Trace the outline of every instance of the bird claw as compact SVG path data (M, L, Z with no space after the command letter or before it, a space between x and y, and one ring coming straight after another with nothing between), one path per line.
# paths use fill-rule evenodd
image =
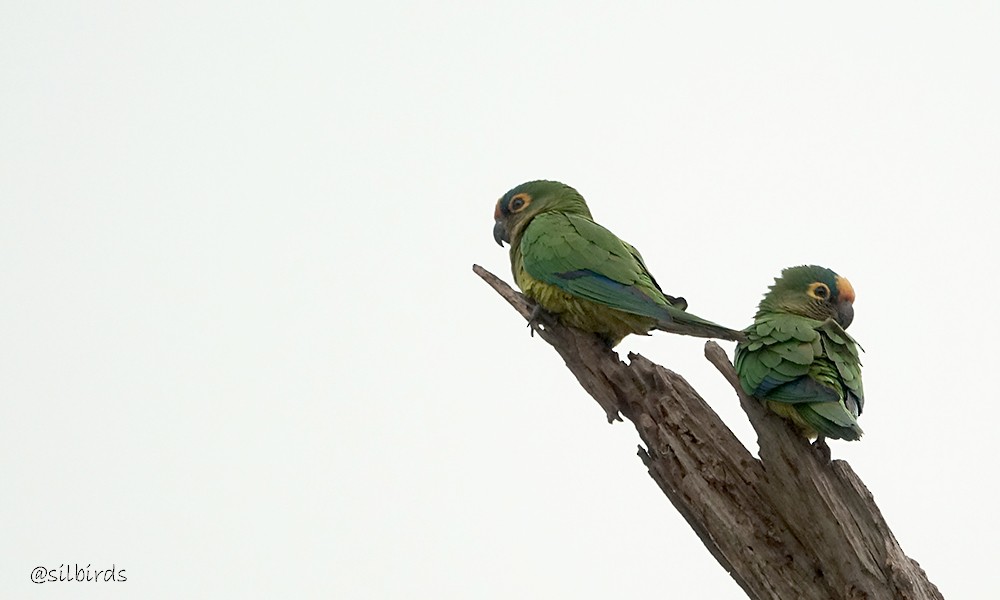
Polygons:
M831 450L829 446L826 442L824 436L818 436L816 440L812 445L813 449L817 453L824 464L829 464L831 461Z
M546 326L551 323L548 313L538 304L535 304L530 315L529 314L527 326L531 329L531 335L533 338L536 331L540 332L544 330Z

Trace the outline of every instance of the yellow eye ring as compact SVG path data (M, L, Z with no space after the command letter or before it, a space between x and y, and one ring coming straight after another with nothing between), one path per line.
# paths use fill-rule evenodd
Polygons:
M806 292L809 297L826 302L830 297L830 288L825 284L821 282L812 282L808 287Z
M508 205L510 212L519 212L529 205L531 201L531 197L525 193L521 193L512 197Z

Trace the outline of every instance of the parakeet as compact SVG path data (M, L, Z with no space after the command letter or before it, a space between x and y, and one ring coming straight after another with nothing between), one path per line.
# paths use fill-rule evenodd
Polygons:
M599 335L613 347L628 334L645 334L654 329L695 336L733 340L742 339L742 334L685 312L688 305L684 299L666 295L651 275L637 250L594 221L583 197L572 187L558 182L541 180L524 183L510 190L500 198L495 207L494 237L498 244L509 242L511 265L515 281L526 296L567 325Z
M760 303L753 324L744 331L748 338L736 347L735 364L743 391L758 398L770 409L794 422L809 437L857 440L863 433L856 420L863 410L864 398L857 342L844 331L853 321L855 293L849 281L828 268L808 264L784 269Z

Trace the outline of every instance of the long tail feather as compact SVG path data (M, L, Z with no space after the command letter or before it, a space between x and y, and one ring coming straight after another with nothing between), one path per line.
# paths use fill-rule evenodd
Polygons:
M695 322L681 322L675 319L669 322L659 322L655 328L667 332L697 337L706 338L721 339L739 342L747 340L744 333L708 322L701 323Z

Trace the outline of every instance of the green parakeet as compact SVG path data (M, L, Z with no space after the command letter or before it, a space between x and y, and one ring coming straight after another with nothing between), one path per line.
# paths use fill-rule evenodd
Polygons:
M509 243L512 270L515 281L525 295L547 311L557 316L563 324L597 334L613 346L629 334L645 334L654 329L694 336L732 340L742 339L742 334L685 312L688 305L684 299L666 295L651 275L637 250L594 221L583 197L570 186L555 181L531 181L515 187L498 200L495 210L494 237L498 244Z
M744 330L748 338L736 346L735 365L744 391L760 399L767 407L797 424L808 437L826 437L857 441L863 433L856 420L863 410L864 399L857 343L845 330L853 321L855 293L849 281L828 268L809 265L785 268L761 301L752 326Z

